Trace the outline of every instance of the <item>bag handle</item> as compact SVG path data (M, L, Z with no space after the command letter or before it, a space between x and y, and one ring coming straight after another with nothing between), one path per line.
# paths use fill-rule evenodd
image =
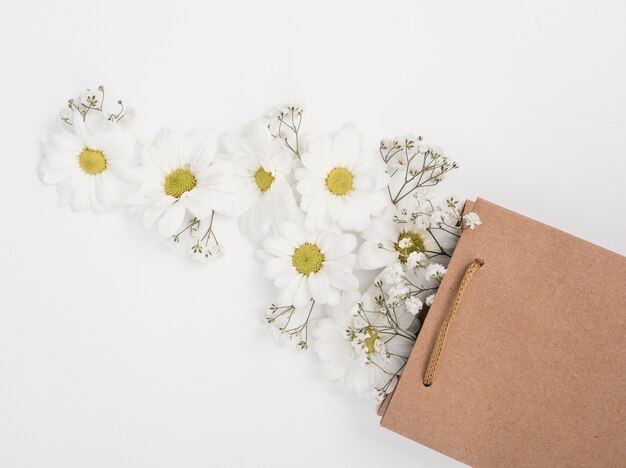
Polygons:
M426 369L423 378L423 385L427 387L431 385L437 368L449 329L458 309L462 296L470 281L474 273L484 265L483 259L476 259L467 267L457 292L456 297L444 321L441 326Z

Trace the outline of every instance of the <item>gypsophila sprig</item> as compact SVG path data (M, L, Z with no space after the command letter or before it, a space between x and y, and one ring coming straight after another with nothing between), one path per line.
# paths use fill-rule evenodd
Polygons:
M110 112L106 113L104 109L105 97L105 90L103 86L98 86L95 91L88 89L82 93L75 99L69 99L67 108L60 111L59 115L62 121L69 125L73 125L72 118L75 111L85 120L90 112L96 112L103 113L110 122L118 122L125 117L125 108L122 100L117 100L117 108L115 112Z
M308 304L298 308L292 305L284 306L277 306L273 304L268 308L266 316L266 321L274 336L281 342L288 345L295 345L298 349L303 350L307 349L309 345L309 327L314 316L315 301L311 299Z
M302 123L304 108L302 105L291 100L284 105L275 109L268 114L269 121L267 125L271 135L275 138L283 141L288 149L299 159L301 158L300 147L300 130Z
M172 235L169 239L171 245L176 248L184 246L191 258L201 263L205 263L220 258L223 252L213 228L213 224L216 212L212 212L209 220L201 220L196 217L192 217L184 226L180 231Z
M444 155L441 148L424 143L422 137L413 137L410 136L392 139L383 139L380 144L379 152L382 159L388 166L392 180L388 190L390 199L393 204L397 205L410 195L414 194L417 190L435 186L441 181L449 171L458 168L458 164Z

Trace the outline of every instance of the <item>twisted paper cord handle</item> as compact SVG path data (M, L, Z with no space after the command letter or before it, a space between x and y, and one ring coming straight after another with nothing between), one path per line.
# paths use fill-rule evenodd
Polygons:
M433 380L451 323L456 313L464 291L468 285L474 273L483 266L484 262L480 259L475 259L467 268L460 284L456 297L452 306L440 329L427 366L424 374L423 381L423 386L430 386Z

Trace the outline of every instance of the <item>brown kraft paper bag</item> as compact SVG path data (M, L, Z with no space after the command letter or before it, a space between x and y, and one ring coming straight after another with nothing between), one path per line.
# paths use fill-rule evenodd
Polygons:
M548 226L478 198L471 209L480 215L482 224L474 229L464 231L396 389L381 407L381 425L469 465L481 467L626 467L626 258ZM443 322L449 314L466 270L477 258L483 262L468 281L449 326L430 385L424 386L425 372Z

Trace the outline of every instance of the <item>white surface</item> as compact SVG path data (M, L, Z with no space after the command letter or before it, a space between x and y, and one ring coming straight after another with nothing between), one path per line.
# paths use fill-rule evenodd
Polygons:
M306 102L305 127L330 132L346 121L354 121L373 138L410 132L425 135L463 165L444 187L459 197L482 196L626 255L624 204L626 162L626 29L622 26L626 10L622 2L380 2L373 8L361 2L311 2L307 7L291 1L235 2L116 2L3 0L0 6L0 44L2 103L0 281L0 467L182 467L457 466L456 462L379 427L373 408L317 377L310 357L288 352L274 343L262 325L263 307L272 300L269 284L261 280L252 247L239 236L233 222L220 220L219 231L226 244L226 256L217 264L202 266L170 250L128 214L78 215L57 207L55 189L41 185L37 177L38 141L65 102L82 88L105 84L110 96L120 97L139 108L136 131L149 138L163 125L211 126L231 131L290 96Z

